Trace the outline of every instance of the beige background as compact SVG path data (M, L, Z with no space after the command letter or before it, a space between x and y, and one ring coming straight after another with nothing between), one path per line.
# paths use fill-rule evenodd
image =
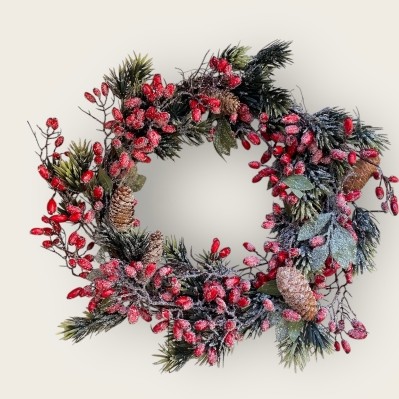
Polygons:
M294 65L277 73L277 84L292 91L299 100L297 85L302 89L309 112L336 105L351 110L358 107L364 120L375 126L382 126L392 142L392 149L384 156L383 167L386 172L399 174L398 103L398 40L397 2L393 1L224 1L67 1L17 1L2 7L0 28L2 89L1 226L1 354L0 393L3 398L106 398L115 397L164 398L269 397L326 398L397 398L398 348L397 288L399 276L397 254L399 219L386 215L379 216L382 239L377 258L378 272L355 280L353 306L371 333L364 342L351 342L354 351L349 355L339 353L309 364L305 372L296 374L278 364L273 331L259 339L241 342L221 369L188 365L177 374L161 375L152 355L163 338L153 335L144 323L134 326L124 324L112 331L74 345L59 340L57 325L67 317L80 314L88 300L65 301L66 293L80 283L59 266L57 257L39 248L40 238L28 236L29 228L39 225L49 193L36 171L35 143L25 121L43 125L48 117L57 117L68 141L80 137L97 139L96 125L78 110L78 105L90 108L82 93L101 83L103 74L134 50L152 55L156 69L170 82L178 80L177 67L187 70L197 67L206 51L214 51L239 42L252 47L252 54L275 39L293 40ZM246 163L259 157L261 149L246 152L240 148L224 163L208 144L201 148L186 149L175 163L156 161L140 170L148 176L148 183L138 195L137 213L144 226L186 238L187 245L198 251L209 246L213 236L232 247L232 263L239 263L243 257L242 243L248 240L261 247L266 233L259 226L272 204L263 184L253 185L250 181L253 174ZM360 203L374 209L380 205L373 195L374 185L370 183Z

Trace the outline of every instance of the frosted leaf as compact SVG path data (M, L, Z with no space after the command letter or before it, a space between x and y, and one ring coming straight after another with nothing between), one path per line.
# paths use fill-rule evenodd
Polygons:
M329 254L329 248L328 244L326 244L321 246L314 248L311 255L312 259L312 270L315 272L323 265L327 258Z
M102 264L108 262L110 259L110 257L106 247L101 247L97 253L94 258L97 263Z
M357 250L356 243L350 233L342 227L339 226L334 229L330 243L330 247L333 258L342 266L340 267L346 268L349 263L354 263L356 260L356 256Z
M301 228L298 235L297 240L300 241L308 240L318 234L322 229L329 221L331 218L332 213L327 213L323 214L320 214L316 219L307 221Z
M314 188L314 186L305 176L299 175L292 175L283 179L283 182L289 186L292 189L303 191L310 190Z
M283 341L283 340L289 336L288 326L286 320L283 318L282 318L277 322L275 330L276 340L279 342Z
M291 340L291 341L295 342L296 340L299 336L302 330L304 324L303 320L301 320L297 322L286 322L288 330L288 334Z
M97 278L101 278L104 277L102 273L101 274L100 269L92 269L89 273L87 277L87 281L88 280L92 282Z

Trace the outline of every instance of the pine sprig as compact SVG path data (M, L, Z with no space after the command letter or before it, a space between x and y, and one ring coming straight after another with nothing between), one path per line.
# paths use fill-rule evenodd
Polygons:
M127 316L117 313L112 313L110 314L97 311L92 313L84 311L85 317L72 317L61 323L59 327L64 330L58 333L63 335L61 339L66 340L72 339L74 343L79 342L88 336L102 332L106 332L121 323Z
M353 213L352 221L353 223L353 227L358 237L356 262L353 266L354 274L361 274L367 271L373 271L375 268L375 263L373 259L375 255L377 246L380 241L380 232L375 222L375 217L365 209L360 207L356 207Z
M292 42L285 42L277 40L272 42L260 50L252 59L248 64L249 67L253 65L262 65L267 66L270 71L276 68L280 68L292 63L292 59L290 57L292 54L290 49L289 51L289 47Z
M234 70L244 70L251 58L247 53L250 49L250 47L238 46L232 46L230 45L219 54L218 53L218 58L225 58L228 62L232 64Z
M90 168L94 155L91 148L90 143L84 140L83 145L79 139L79 145L72 141L69 151L69 158L67 161L61 160L58 165L54 164L53 169L60 179L66 182L71 189L77 191L81 191L85 189L80 180L82 174Z
M104 245L112 256L116 257L123 260L128 263L141 260L147 250L149 243L149 232L139 230L131 229L124 232L118 232L107 223L103 223L97 232L96 237L100 245Z
M152 60L146 55L143 57L134 53L134 57L129 55L122 63L119 67L117 72L115 69L110 69L110 76L104 75L104 79L107 83L115 96L121 100L138 95L142 84L150 78L153 70L152 67Z

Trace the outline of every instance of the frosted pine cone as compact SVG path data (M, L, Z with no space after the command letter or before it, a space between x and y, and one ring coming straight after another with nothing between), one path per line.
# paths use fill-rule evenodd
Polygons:
M123 232L127 230L131 227L134 220L134 198L132 190L127 186L120 186L114 193L112 197L110 206L109 211L109 219L112 226L119 232Z
M362 159L358 159L352 169L347 175L344 179L343 189L345 193L356 190L360 190L364 187L367 182L373 175L373 173L377 171L377 167L369 163ZM367 158L371 162L377 165L380 163L380 159L378 156L374 158Z
M229 115L233 114L237 112L240 105L240 102L238 98L233 94L229 91L212 91L211 93L207 93L209 97L217 98L220 102L221 114L228 115Z
M160 260L162 255L163 249L163 234L159 231L157 231L149 235L149 244L148 248L143 257L142 260L143 265L145 266L151 263L157 264Z
M280 267L277 272L276 280L277 282L277 286L283 297L286 302L290 307L301 315L303 319L309 321L313 320L317 312L317 303L313 295L308 282L302 274L297 269L290 267Z

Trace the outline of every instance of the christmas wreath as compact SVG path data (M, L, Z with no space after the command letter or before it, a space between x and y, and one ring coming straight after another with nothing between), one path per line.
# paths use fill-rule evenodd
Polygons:
M399 178L384 175L379 165L381 153L389 143L385 135L340 108L329 108L310 114L290 96L288 91L275 86L273 71L291 62L288 42L275 41L262 49L254 56L247 55L248 47L230 46L216 56L205 57L199 68L191 73L181 72L182 80L178 84L165 83L159 74L153 74L151 59L135 54L105 76L100 88L83 94L99 113L81 110L97 121L104 136L102 142L72 142L67 151L59 151L64 141L56 118L48 118L45 129L38 128L45 144L40 144L39 135L32 129L39 148L39 173L53 193L42 221L45 227L32 228L30 234L47 236L41 246L61 257L66 268L80 280L79 286L68 293L66 298L89 297L84 317L72 317L60 324L63 339L78 342L88 335L109 330L125 320L134 325L140 318L151 323L153 333L166 332L166 340L158 355L163 372L179 370L189 359L196 358L200 364L219 364L236 343L246 337L260 335L274 325L281 362L302 370L310 357L341 350L347 353L351 351L349 339L366 339L368 331L350 306L348 289L354 277L375 268L373 260L380 235L372 212L398 213L398 203L391 186ZM243 261L245 268L228 266L229 247L222 247L216 237L208 249L197 255L189 254L182 239L164 237L160 231L150 232L140 229L140 222L135 217L136 202L133 193L143 188L146 178L138 173L137 164L151 162L150 154L155 154L163 160L177 157L183 143L197 145L210 140L219 156L229 155L239 140L245 149L263 144L265 149L260 161L249 162L249 166L257 171L252 181L268 180L267 187L276 201L261 226L275 236L265 241L262 252L246 241L243 246L251 253ZM376 195L383 210L370 211L357 205L363 187L372 176L376 181Z

